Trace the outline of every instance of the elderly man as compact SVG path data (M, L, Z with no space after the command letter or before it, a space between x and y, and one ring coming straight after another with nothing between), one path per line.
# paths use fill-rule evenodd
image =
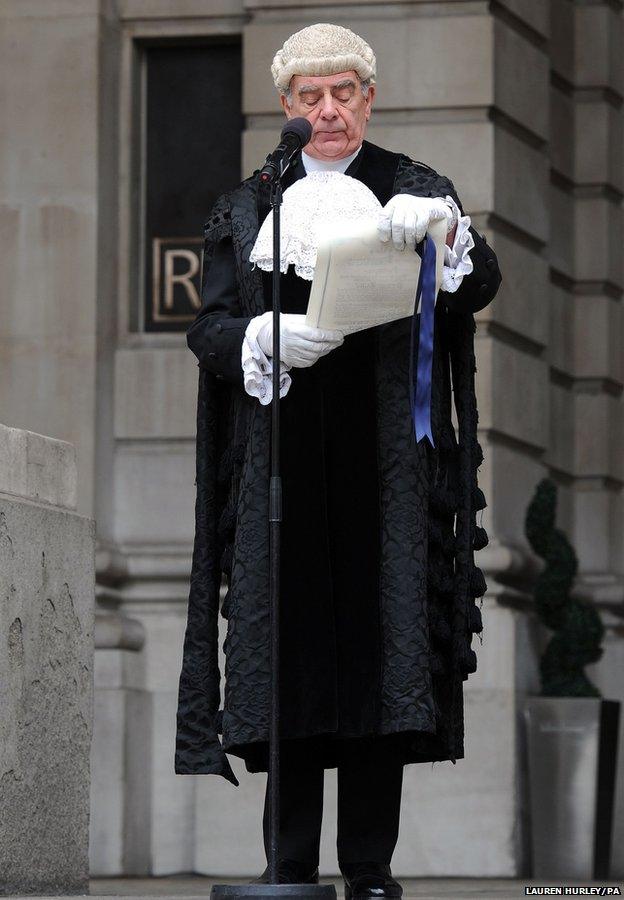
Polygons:
M289 265L282 279L281 366L283 517L280 623L280 732L281 736L280 881L317 882L324 768L338 767L338 862L345 881L347 898L402 895L389 866L398 835L403 766L409 763L463 758L463 681L477 668L471 637L483 628L476 600L487 588L472 554L488 542L475 514L486 505L476 477L482 454L477 438L473 313L491 302L501 281L496 256L463 212L452 182L426 165L364 140L375 97L376 58L364 39L337 25L317 24L293 34L276 55L271 69L286 117L305 116L313 126L312 137L284 178L285 194L316 183L314 172L337 172L349 176L339 182L370 191L380 206L379 239L393 242L398 252L415 252L432 220L446 220L447 234L442 286L435 308L431 400L433 443L415 440L410 405L410 346L412 317L345 336L304 325L310 284ZM269 211L269 197L257 173L220 198L206 224L201 310L188 332L188 344L199 360L196 533L178 712L176 773L217 773L238 786L225 752L241 757L250 772L268 771L268 735L270 708L268 492L272 352L271 275L255 264L259 230ZM227 622L224 704L221 710L217 623L222 572L229 586L220 610ZM289 206L305 238L307 216L323 215L323 201L318 211ZM268 794L263 824L268 857ZM457 417L457 433L450 418L453 400Z

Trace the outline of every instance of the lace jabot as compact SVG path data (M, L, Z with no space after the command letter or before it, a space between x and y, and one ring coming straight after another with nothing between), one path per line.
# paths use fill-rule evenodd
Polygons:
M324 231L331 222L354 222L372 218L377 221L381 205L375 195L361 181L335 171L315 171L297 181L284 192L281 213L281 249L280 270L285 274L290 264L294 265L296 274L307 280L313 279L319 241ZM262 224L249 259L264 271L272 271L273 255L273 215L272 210Z

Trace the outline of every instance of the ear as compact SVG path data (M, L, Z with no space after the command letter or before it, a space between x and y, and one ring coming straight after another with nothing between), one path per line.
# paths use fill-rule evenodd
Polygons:
M286 96L284 94L280 94L280 102L283 110L287 118L288 119L292 118L292 110L288 104Z
M369 86L368 93L366 99L366 109L365 114L367 122L370 119L374 97L375 97L376 89L374 84Z

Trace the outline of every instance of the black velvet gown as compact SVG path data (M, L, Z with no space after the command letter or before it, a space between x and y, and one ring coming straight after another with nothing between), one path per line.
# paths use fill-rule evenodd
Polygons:
M282 401L281 458L284 497L282 535L281 603L282 705L285 719L299 732L306 731L302 718L310 713L318 687L299 666L296 649L316 635L319 613L333 615L337 648L335 681L338 719L333 737L356 737L376 732L380 673L379 578L380 529L379 524L375 410L369 399L374 396L372 328L346 337L344 344L319 359L312 367L291 370L292 385ZM311 284L295 275L292 266L283 280L283 312L303 313L306 309Z
M469 644L483 624L475 599L486 592L484 575L474 563L474 552L488 543L475 515L486 505L476 477L483 455L477 437L473 314L493 300L501 280L495 254L473 227L473 271L456 291L437 302L432 385L432 423L436 446L415 445L410 416L408 366L410 319L356 333L308 369L292 369L292 386L281 403L284 497L281 620L281 734L283 741L298 741L326 767L333 767L368 736L399 752L404 763L463 758L463 682L476 668L476 654ZM179 774L217 774L238 785L225 754L243 757L250 772L267 771L270 698L267 493L270 447L270 412L243 392L240 347L249 321L271 307L271 278L251 269L248 256L270 206L256 174L218 200L205 227L202 307L186 338L198 361L196 529L177 718L175 771ZM393 193L458 197L451 181L426 165L367 143L345 173L362 181L384 205ZM304 312L310 286L291 272L282 277L284 311ZM219 611L228 620L224 685L217 664L218 573L225 573L229 587ZM451 417L453 403L457 414L457 439Z

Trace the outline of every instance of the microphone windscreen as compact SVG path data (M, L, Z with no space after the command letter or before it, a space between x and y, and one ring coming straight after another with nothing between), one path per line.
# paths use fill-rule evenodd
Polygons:
M301 146L305 146L309 142L312 135L313 128L309 120L304 117L295 117L287 122L284 126L281 133L282 140L288 135L293 134L297 136L301 142Z

